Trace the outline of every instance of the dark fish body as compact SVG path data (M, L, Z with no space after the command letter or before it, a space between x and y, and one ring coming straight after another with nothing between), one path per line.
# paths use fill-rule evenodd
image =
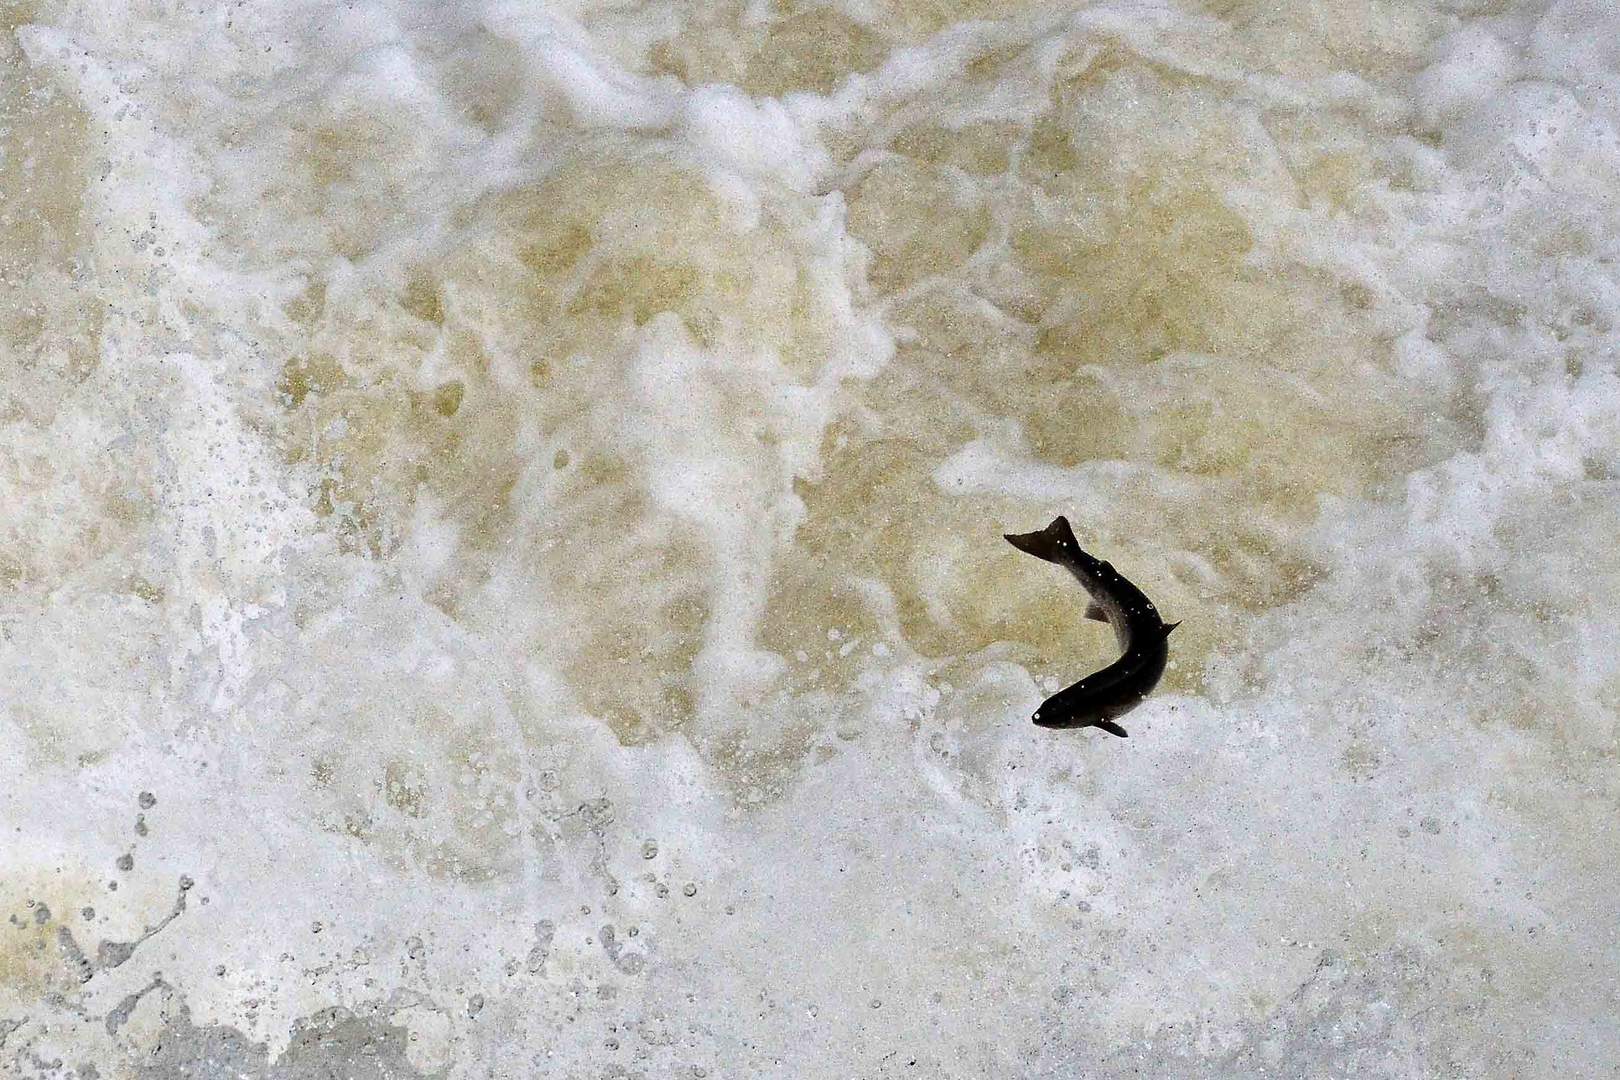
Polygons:
M1044 531L1006 535L1007 541L1020 550L1069 570L1092 597L1085 616L1111 624L1123 652L1115 662L1051 696L1033 713L1033 723L1045 728L1097 727L1121 738L1128 733L1113 722L1144 700L1160 680L1167 663L1169 634L1179 623L1164 623L1152 602L1140 590L1112 567L1081 549L1066 518L1059 516Z

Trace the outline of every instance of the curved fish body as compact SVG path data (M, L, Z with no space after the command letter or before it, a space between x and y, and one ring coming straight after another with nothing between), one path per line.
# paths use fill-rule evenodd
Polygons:
M1144 700L1160 680L1167 663L1169 634L1179 623L1164 623L1154 605L1140 590L1111 566L1081 549L1066 518L1059 515L1044 531L1004 536L1017 549L1068 569L1092 597L1085 617L1111 624L1123 653L1115 662L1051 696L1032 714L1035 725L1048 728L1096 727L1122 738L1128 733L1113 722Z

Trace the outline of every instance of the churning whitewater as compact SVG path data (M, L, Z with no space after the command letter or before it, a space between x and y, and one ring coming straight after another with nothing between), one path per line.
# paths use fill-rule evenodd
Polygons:
M1620 12L1601 0L1103 0L1099 2L315 0L8 0L0 14L0 1073L25 1079L200 1076L547 1077L1595 1076L1620 1062L1615 840L1620 729ZM1108 634L994 529L1065 514L1180 626L1156 690L1130 712L1130 741L1033 730L1028 719Z

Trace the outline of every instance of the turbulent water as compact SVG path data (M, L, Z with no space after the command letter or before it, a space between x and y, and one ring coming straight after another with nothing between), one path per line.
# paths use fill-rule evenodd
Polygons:
M1620 1065L1620 861L1620 13L1609 0L1209 0L1205 3L687 2L3 0L0 31L0 915L0 1074L41 1077L1532 1077L1612 1075ZM1031 726L1039 699L1115 655L1072 582L1000 541L1060 514L1182 624L1161 691L1128 718L1129 740Z

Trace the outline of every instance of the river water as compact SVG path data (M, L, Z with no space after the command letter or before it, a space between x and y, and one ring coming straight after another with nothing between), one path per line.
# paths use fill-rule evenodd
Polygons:
M1620 12L1602 0L1209 0L1205 3L687 2L5 0L0 23L0 686L0 1072L21 1077L629 1077L1602 1076L1617 1067L1620 782ZM1059 514L1181 623L1161 691L1125 720L1130 740L1029 724L1040 698L1114 655L1072 581L1000 541Z

